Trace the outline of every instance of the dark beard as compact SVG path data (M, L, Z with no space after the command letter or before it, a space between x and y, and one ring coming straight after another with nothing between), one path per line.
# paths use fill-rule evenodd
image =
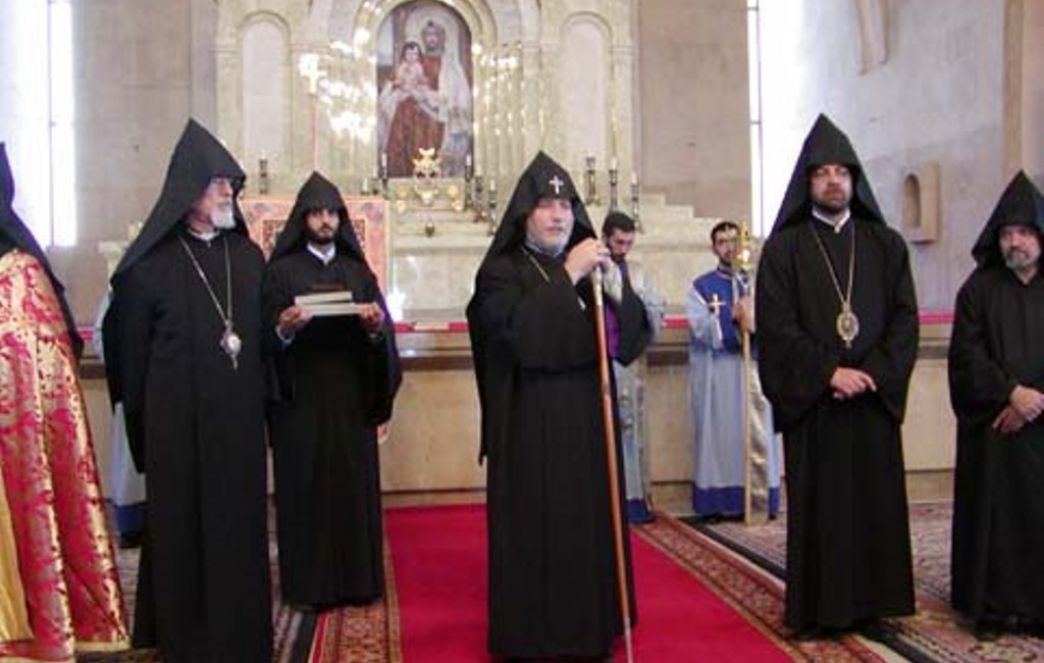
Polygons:
M812 204L813 209L817 210L822 214L826 216L837 216L849 209L849 201L845 201L845 203L841 205L836 205L826 201L813 201Z
M325 248L334 243L336 237L336 233L327 238L319 236L310 229L306 229L306 237L309 242L318 247Z

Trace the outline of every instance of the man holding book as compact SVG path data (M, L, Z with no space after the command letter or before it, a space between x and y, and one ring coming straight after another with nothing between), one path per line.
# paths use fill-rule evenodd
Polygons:
M377 427L388 419L401 376L392 323L373 272L368 267L337 187L318 173L313 173L300 192L269 261L263 292L272 382L269 422L274 459L281 590L285 603L310 609L369 603L381 596L383 587L382 538Z

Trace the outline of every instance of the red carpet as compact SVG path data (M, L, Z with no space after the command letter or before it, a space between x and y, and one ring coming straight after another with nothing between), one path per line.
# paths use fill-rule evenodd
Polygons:
M387 509L386 526L394 570L403 661L411 662L485 662L491 660L486 652L486 543L484 506L476 505L463 506ZM640 624L634 631L635 660L644 663L664 663L700 661L786 661L792 658L686 570L641 538L631 534ZM625 661L622 638L618 643L614 661Z

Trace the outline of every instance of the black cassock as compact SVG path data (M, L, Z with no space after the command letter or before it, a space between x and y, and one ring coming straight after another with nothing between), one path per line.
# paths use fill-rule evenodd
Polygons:
M492 653L505 656L596 656L608 652L621 626L605 454L591 288L587 279L575 288L560 262L538 255L527 256L520 247L487 261L477 277L476 293L469 310L469 322L486 339L482 356L483 436L488 465L487 486L490 598L489 646ZM640 332L644 314L640 301L628 290L618 310L623 345Z
M838 234L817 219L794 224L774 234L764 247L759 268L756 308L760 341L759 371L779 429L783 433L787 484L787 567L786 624L797 629L815 626L846 628L863 619L912 613L914 606L904 469L900 430L909 378L916 356L918 337L917 305L905 245L899 235L882 224L851 218ZM835 328L840 305L823 256L812 233L819 236L845 289L853 231L856 235L853 305L861 329L850 350L846 349ZM844 401L834 399L828 382L837 366L860 368L872 376L879 390Z
M953 607L977 619L994 619L1012 615L1044 622L1044 576L1039 569L1044 559L1044 491L1040 490L1044 469L1044 422L1040 417L1012 435L999 435L991 426L1017 384L1044 391L1044 277L1039 273L1025 285L1000 260L995 234L1003 220L997 211L979 243L984 250L976 256L980 265L958 292L949 357L950 398L958 420L957 455L952 543L951 592ZM1023 210L1022 220L1039 226L1044 220L1032 207ZM1009 191L1029 183L1015 181ZM1038 210L1043 208L1036 192Z
M401 379L391 319L387 316L384 331L372 340L355 316L313 318L286 347L275 338L273 358L278 396L270 411L270 429L274 455L281 589L285 602L319 606L368 602L383 594L381 501L376 426L390 418L393 397ZM327 266L302 246L271 263L266 277L265 300L267 328L273 331L280 312L291 305L296 295L349 289L355 301L384 303L373 274L358 260L340 252Z
M242 214L233 203L234 228L204 242L185 231L185 219L214 177L227 177L238 195L245 177L235 160L207 130L191 119L174 149L161 195L135 240L130 244L112 278L113 294L104 322L107 379L112 400L124 404L129 445L138 469L146 472L147 519L138 580L133 641L136 646L158 646L167 663L215 661L268 662L272 649L271 600L268 554L264 417L265 377L262 360L261 292L264 262L260 249L249 240ZM242 344L237 368L221 345L228 311ZM197 271L192 256L205 274L212 295Z
M166 661L266 661L270 656L271 632L269 564L267 555L264 420L264 373L261 358L261 285L264 263L260 249L240 233L228 232L207 243L177 228L117 278L113 295L120 302L118 324L120 373L129 440L137 462L145 465L148 502L148 522L140 569L134 632L135 646L160 645ZM206 275L223 310L227 307L225 246L231 263L234 329L243 341L236 368L219 344L225 329L216 307L178 238L185 241Z

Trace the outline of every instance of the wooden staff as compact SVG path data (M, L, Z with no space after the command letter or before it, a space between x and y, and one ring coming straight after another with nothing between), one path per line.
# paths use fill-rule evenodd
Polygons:
M619 477L616 456L616 439L612 403L612 385L609 372L609 362L604 313L604 300L602 290L602 272L599 266L591 273L595 304L595 321L599 363L599 371L605 444L616 561L616 566L620 607L624 630L626 654L628 663L634 663L631 633L631 623L623 533L622 517L619 496Z

